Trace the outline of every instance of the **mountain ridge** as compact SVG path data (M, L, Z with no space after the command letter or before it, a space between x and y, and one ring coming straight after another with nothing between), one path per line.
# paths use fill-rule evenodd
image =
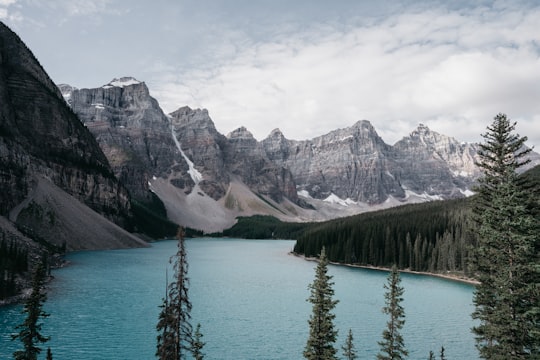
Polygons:
M148 190L156 193L165 203L169 217L180 224L207 231L219 231L220 226L233 224L236 217L270 213L284 221L320 221L403 204L468 196L480 173L474 164L477 148L477 144L465 143L436 132L421 124L393 145L386 144L368 120L359 120L348 127L337 129L309 140L290 140L278 129L273 129L265 139L258 141L246 127L242 126L225 135L218 132L207 109L192 109L186 105L165 116L171 129L162 131L165 137L172 137L173 141L162 141L165 157L169 162L165 172L146 174ZM126 77L112 80L106 87L113 92L115 82L123 92L139 87L145 87L137 96L151 97L145 83ZM92 123L85 114L93 104L86 101L86 109L77 103L79 90L75 89L64 94L86 125ZM214 220L219 226L204 224L204 217L196 211L213 214ZM536 154L531 165L540 164L540 155ZM197 210L180 209L179 203ZM144 110L132 108L132 116ZM83 91L100 93L98 88ZM62 89L72 88L63 84Z

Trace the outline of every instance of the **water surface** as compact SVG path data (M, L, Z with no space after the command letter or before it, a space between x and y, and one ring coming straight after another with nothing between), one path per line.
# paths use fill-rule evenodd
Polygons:
M294 241L214 239L204 238L187 240L193 325L201 322L206 359L301 359L308 333L307 321L311 311L307 286L313 281L315 263L287 254L294 246ZM67 256L72 265L54 271L55 280L51 284L45 310L52 315L45 320L42 333L52 337L46 345L52 347L54 359L155 359L155 329L161 300L165 292L165 276L169 257L176 252L176 241L164 241L153 244L152 248L73 253ZM404 301L406 323L403 332L410 359L426 359L431 349L436 353L444 345L448 359L478 359L470 329L473 324L470 318L473 286L421 275L402 274L402 284L405 288ZM387 272L330 265L329 273L334 276L335 299L340 301L335 309L336 317L335 323L339 331L338 348L342 345L349 328L353 330L355 344L361 359L374 359L379 349L378 344L387 319L380 309L384 306L384 288ZM19 343L10 341L14 326L22 321L21 306L0 307L0 359L11 359L13 350L20 348Z

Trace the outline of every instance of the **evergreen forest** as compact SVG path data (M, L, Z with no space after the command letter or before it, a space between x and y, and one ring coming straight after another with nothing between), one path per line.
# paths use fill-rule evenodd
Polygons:
M428 272L455 272L471 276L470 259L477 242L474 224L472 220L472 210L476 196L468 198L408 205L334 220L307 227L297 239L294 252L309 257L316 257L324 245L329 260L333 262L390 268L395 264L401 269ZM521 175L522 181L528 184L530 194L534 194L536 204L540 204L540 165Z
M16 278L20 275L26 272L28 268L28 250L24 247L19 246L15 241L10 241L6 238L5 233L2 233L2 238L0 241L0 300L17 294L19 289L18 288Z
M458 199L447 201L440 201L411 205L330 221L311 228L299 237L294 249L295 252L310 257L315 257L323 246L327 249L327 255L330 261L344 263L380 267L391 267L395 264L401 269L409 269L415 271L444 272L468 272L467 261L471 248L474 244L474 238L468 230L470 226L470 199Z

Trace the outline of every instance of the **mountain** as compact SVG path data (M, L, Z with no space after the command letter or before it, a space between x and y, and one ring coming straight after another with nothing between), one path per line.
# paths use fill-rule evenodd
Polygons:
M95 137L112 168L115 175L127 188L134 198L145 203L151 201L148 182L155 176L166 177L172 171L171 167L176 165L176 159L180 160L179 166L185 171L187 167L178 154L171 132L169 119L163 112L155 99L150 96L147 86L142 82L130 77L116 79L101 87L93 89L77 89L65 84L59 85L62 94L79 118Z
M385 144L368 120L359 121L350 127L338 129L310 140L288 140L277 128L263 141L257 141L246 127L241 127L225 135L218 132L207 110L182 107L170 114L164 114L144 83L129 77L114 80L100 88L79 90L67 85L58 85L73 110L96 137L115 173L135 198L141 201L149 201L151 191L161 199L170 219L182 225L210 232L219 231L234 224L238 216L271 215L286 221L320 221L403 204L468 196L480 173L474 163L478 145L459 142L455 139L435 132L422 124L394 145ZM536 159L531 165L540 163L540 156L535 153Z
M394 166L392 174L400 183L402 188L408 193L424 194L446 199L458 197L469 194L474 181L481 175L480 170L474 164L478 148L477 144L461 143L455 139L430 130L427 126L420 124L411 134L397 142L393 147L392 158Z
M357 122L352 127L336 130L311 140L299 141L286 140L279 130L274 130L262 143L268 157L277 163L290 169L297 184L299 193L312 198L331 201L337 198L351 202L363 202L369 204L378 204L385 201L391 195L397 197L403 197L404 193L396 179L390 174L391 164L389 160L391 149L378 135L373 127L367 120Z
M129 225L131 216L131 205L128 191L115 177L107 160L95 138L81 122L65 102L61 93L20 38L0 22L0 190L0 216L5 217L1 224L12 224L0 227L1 236L26 242L29 237L49 246L65 247L69 250L144 246L143 242L123 229Z
M164 114L144 83L130 77L126 77L113 80L100 88L88 89L77 89L65 83L57 86L73 110L94 135L111 165L115 174L129 190L134 198L142 202L151 202L151 193L157 194L165 206L169 218L185 226L212 232L231 226L239 215L251 215L260 213L291 218L290 209L294 209L298 200L294 181L290 172L267 159L263 148L246 129L239 129L226 136L218 133L207 111L183 107L168 115ZM289 210L283 208L282 203L288 206Z
M279 129L275 129L262 143L268 157L277 164L289 168L297 185L298 193L308 201L319 200L329 203L336 203L349 207L394 205L440 199L447 199L468 196L476 180L481 174L479 169L475 164L479 145L459 142L455 139L438 133L421 124L415 130L392 146L384 143L368 120L362 120L350 127L336 130L310 140L301 141L287 140ZM524 170L540 164L540 154L531 153L531 162Z

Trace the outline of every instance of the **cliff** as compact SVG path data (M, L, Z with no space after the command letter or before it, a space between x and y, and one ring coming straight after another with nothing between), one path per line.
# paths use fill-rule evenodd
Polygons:
M57 220L77 215L68 213L66 207L49 205L56 201L60 204L74 204L91 212L101 219L99 225L107 227L128 226L131 215L130 200L128 192L115 177L107 159L93 136L67 105L59 91L34 56L17 35L0 22L0 190L0 215L10 219L18 228L31 237L55 245L76 249L93 248L107 248L119 246L116 237L119 233L95 239L81 228L69 226ZM143 246L143 243L122 229L122 246ZM36 195L43 193L44 183L56 190L45 197ZM56 231L68 231L63 237L58 237ZM33 211L40 208L45 211Z

